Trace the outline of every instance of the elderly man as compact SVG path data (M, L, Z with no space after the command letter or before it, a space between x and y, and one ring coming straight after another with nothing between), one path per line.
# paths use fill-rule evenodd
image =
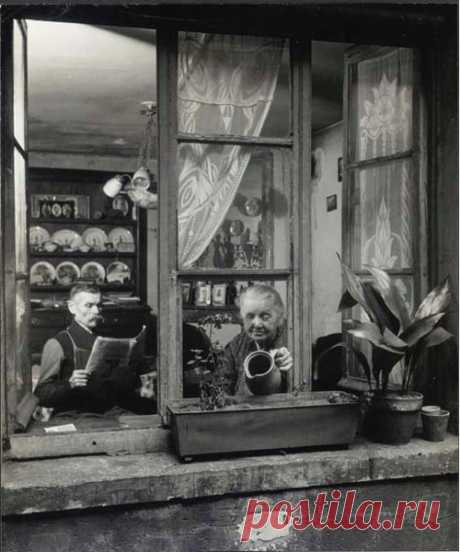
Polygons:
M243 291L240 297L240 312L243 323L243 331L229 342L225 349L218 372L224 377L225 390L228 394L242 396L251 394L245 382L243 364L246 357L252 351L261 350L274 351L275 360L281 371L285 373L292 367L293 361L292 356L283 343L283 329L285 318L285 309L279 293L271 286L259 284L249 287ZM285 378L283 377L281 392L285 390Z
M39 405L54 408L55 412L75 410L86 412L105 412L114 406L118 406L139 413L155 412L156 406L154 401L141 398L136 391L140 386L140 379L134 367L107 366L89 375L85 370L86 363L97 335L93 332L101 318L100 312L101 294L96 285L78 284L71 289L68 308L74 318L70 326L46 342L42 353L40 377L34 393L39 398Z

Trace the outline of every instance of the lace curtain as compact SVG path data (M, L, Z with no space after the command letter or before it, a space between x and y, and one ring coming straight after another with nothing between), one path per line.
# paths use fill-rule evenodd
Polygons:
M253 37L181 33L179 44L178 75L178 124L180 132L224 135L233 134L257 137L260 133L271 105L276 87L283 46L283 40ZM179 242L178 259L180 268L190 267L206 249L223 220L234 199L250 158L249 148L238 146L218 146L214 144L182 143L179 149L178 164L179 185L178 210Z

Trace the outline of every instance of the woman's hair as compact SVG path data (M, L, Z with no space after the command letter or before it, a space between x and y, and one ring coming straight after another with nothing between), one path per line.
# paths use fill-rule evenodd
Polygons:
M84 292L95 294L99 294L101 293L100 288L96 285L92 283L88 283L80 282L82 283L78 283L71 288L70 293L69 300L71 300L78 294Z
M247 296L256 297L262 299L271 299L275 308L277 309L280 315L284 316L285 312L285 307L280 295L276 289L271 286L264 284L255 284L244 289L241 293L239 299L239 303L240 309L243 302Z

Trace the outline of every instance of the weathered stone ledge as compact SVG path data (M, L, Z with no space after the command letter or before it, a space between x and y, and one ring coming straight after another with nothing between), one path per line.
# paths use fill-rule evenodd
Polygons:
M214 496L306 488L318 486L376 481L458 473L458 438L450 434L442 443L433 443L420 439L414 439L407 445L394 446L358 441L347 450L323 451L249 456L239 458L199 461L183 464L173 454L165 452L125 456L87 456L4 463L3 470L3 515L36 513L121 505L158 502Z

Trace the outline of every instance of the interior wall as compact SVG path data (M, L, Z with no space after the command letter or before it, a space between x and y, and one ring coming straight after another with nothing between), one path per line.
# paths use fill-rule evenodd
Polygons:
M312 287L313 293L312 330L313 342L322 336L341 331L341 317L337 310L342 288L340 268L336 253L341 253L342 247L342 184L338 179L338 160L342 155L343 148L342 127L342 121L313 134L312 139L313 164L314 168L312 183L311 213L312 227L312 258L313 280ZM337 206L336 210L327 211L327 198L336 195Z

